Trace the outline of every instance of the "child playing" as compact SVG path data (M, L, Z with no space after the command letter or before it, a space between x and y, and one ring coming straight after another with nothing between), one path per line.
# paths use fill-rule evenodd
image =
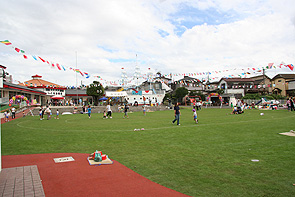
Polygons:
M6 122L10 121L8 119L9 115L8 111L5 111L4 114L5 118L5 122Z
M191 110L193 111L193 115L195 123L197 124L198 123L197 114L195 109Z
M57 108L56 115L56 119L59 119L59 110Z
M106 111L104 111L103 114L103 119L106 119Z
M44 119L43 118L43 115L42 114L44 113L41 107L39 111L40 120Z
M125 104L124 110L124 114L123 118L127 117L128 119L129 117L127 113L129 108L127 104Z
M87 109L88 111L88 115L90 119L91 117L91 110L92 110L90 106L89 104Z
M144 105L142 107L143 109L143 113L145 117L146 114L146 106Z

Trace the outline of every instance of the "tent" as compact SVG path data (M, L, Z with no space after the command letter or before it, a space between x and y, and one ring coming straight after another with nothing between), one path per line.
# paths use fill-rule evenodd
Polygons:
M103 101L101 100L105 101L108 99L105 97L103 97L99 99L99 101Z
M59 100L60 99L65 99L65 98L61 96L55 95L56 96L52 96L51 99Z

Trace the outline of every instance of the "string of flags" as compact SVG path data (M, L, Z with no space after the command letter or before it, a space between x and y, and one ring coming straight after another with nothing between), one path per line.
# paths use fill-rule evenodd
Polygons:
M58 63L54 63L53 61L45 60L45 58L43 58L37 55L29 55L23 50L19 48L13 46L11 42L8 40L3 40L5 41L0 41L0 43L2 43L8 46L11 46L16 52L21 54L24 58L25 59L29 59L27 58L32 57L34 60L44 62L42 63L47 63L52 68L56 68L61 71L71 70L77 73L81 74L81 76L88 78L91 76L88 73L88 72L81 71L80 69L69 67L68 68L63 65Z
M231 70L225 70L213 71L203 72L181 73L165 74L161 76L169 78L181 76L188 76L198 78L199 82L207 81L207 79L212 80L217 80L221 78L231 78L238 77L242 78L252 74L260 73L264 70L274 69L288 67L292 72L294 69L294 64L286 64L283 62L278 65L274 65L274 63L268 63L268 65L264 67L251 67L244 69L237 69L235 68ZM79 69L65 66L61 64L50 61L37 55L29 55L23 50L19 48L13 46L9 40L4 40L0 42L8 46L11 46L16 52L21 54L26 60L31 56L34 60L43 62L48 64L51 68L56 68L61 71L65 71L68 70L73 71L80 74L82 77L89 78L90 74ZM129 78L124 81L122 79L113 81L104 80L101 76L97 75L92 75L92 77L100 80L107 85L115 85L113 86L122 85L127 83L131 83L134 77ZM157 79L157 74L153 74L151 73L141 75L137 75L137 78L141 78L150 82L161 81L159 82L165 83L165 80ZM231 73L239 71L239 74L233 74ZM181 81L174 81L174 83L181 83ZM215 76L217 75L222 75L222 77Z

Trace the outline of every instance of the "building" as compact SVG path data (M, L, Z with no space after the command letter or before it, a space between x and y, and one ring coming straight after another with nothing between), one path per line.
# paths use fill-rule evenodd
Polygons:
M283 96L290 96L294 95L294 93L295 87L294 89L295 74L277 74L276 76L271 79L271 89L273 94L275 94Z
M1 65L0 66L1 77L0 80L0 102L2 105L15 104L24 104L22 105L31 104L42 104L42 102L44 102L46 94L45 92L39 90L35 90L21 85L14 84L10 81L12 81L12 76L10 75L5 71L6 67ZM16 97L17 96L21 96L21 98L16 98L15 100L11 99ZM13 101L12 103L9 101Z
M220 89L224 90L224 94L230 96L228 97L233 96L236 98L242 98L248 91L254 87L254 81L253 79L245 78L223 78L219 81L219 85Z
M92 96L87 95L87 88L85 87L78 88L76 87L74 88L67 88L65 92L65 99L68 104L78 104L82 105L83 104L85 105L92 104L93 99Z
M185 87L189 92L192 91L203 92L204 88L204 86L202 82L198 79L187 76L183 76L185 77L181 79L172 83L171 88L174 90L178 89L176 88Z
M271 82L271 78L270 78L266 75L260 75L252 77L250 79L254 80L254 84L253 88L249 89L248 92L249 93L267 94L271 94L272 92Z
M34 90L39 91L45 92L46 96L44 101L40 102L43 104L47 104L50 102L50 98L53 96L58 96L65 97L65 91L67 88L63 86L47 81L42 79L42 76L38 75L34 75L33 77L32 75L32 79L19 84L19 85L27 87Z

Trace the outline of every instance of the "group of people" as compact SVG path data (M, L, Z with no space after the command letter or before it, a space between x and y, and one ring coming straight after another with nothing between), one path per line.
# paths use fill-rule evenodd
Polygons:
M288 111L295 111L294 105L295 107L294 103L295 105L295 100L294 102L295 98L291 97L287 100L286 106L287 104Z
M4 112L5 123L6 122L10 121L9 120L9 116L11 110L11 115L12 119L15 119L16 112L16 108L14 107L12 107L9 112L9 110L8 110Z
M43 107L41 106L39 110L39 114L40 120L43 120L44 119L44 115L47 115L47 120L51 119L52 113L51 108L50 110L49 106ZM59 119L59 111L57 108L56 112L56 116L55 119Z
M112 118L112 111L111 106L112 105L108 104L107 103L106 110L104 110L103 115L103 119ZM118 108L118 112L121 112L121 109L124 113L123 118L129 118L128 114L129 108L128 104L123 105L125 106L119 106ZM91 118L91 114L92 110L90 105L88 105L87 110L85 106L83 106L83 112L88 114L89 118ZM143 114L145 117L146 113L146 107L147 106L143 105Z
M103 113L103 117L104 119L111 118L112 118L112 110L110 104L108 103L106 107L106 109ZM88 105L87 110L87 111L89 118L91 118L91 114L92 110L90 105ZM127 117L128 116L127 114L127 110L126 113ZM84 108L84 106L82 107ZM84 109L82 110L84 111Z

